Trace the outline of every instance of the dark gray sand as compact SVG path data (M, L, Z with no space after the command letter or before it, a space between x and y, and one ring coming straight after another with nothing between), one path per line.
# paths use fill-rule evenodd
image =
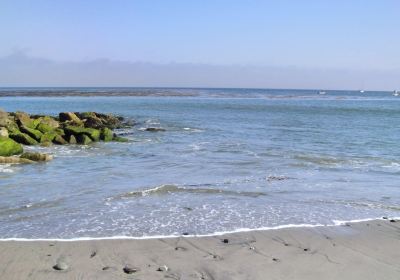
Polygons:
M189 237L136 240L131 239L78 241L0 241L0 279L141 279L145 280L158 279L286 279L364 279L400 279L400 221L392 221L388 219L363 222L331 227L297 228L237 233L210 237Z

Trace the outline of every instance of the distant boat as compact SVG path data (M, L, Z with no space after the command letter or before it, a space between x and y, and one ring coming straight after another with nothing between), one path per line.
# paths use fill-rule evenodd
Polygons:
M320 96L321 95L325 95L326 93L326 91L319 91Z
M395 92L394 90L392 95L398 97L396 96L400 96L400 95L399 91L395 90Z
M361 93L362 93L366 92L363 90L358 91Z

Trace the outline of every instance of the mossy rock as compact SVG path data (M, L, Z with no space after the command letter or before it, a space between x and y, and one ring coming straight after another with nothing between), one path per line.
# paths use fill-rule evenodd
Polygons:
M48 142L52 142L54 139L58 134L57 134L54 132L47 132L45 133L41 136L40 143Z
M59 113L59 121L62 122L67 122L72 123L76 125L83 125L83 123L81 119L74 113L70 112L63 112Z
M3 137L0 137L0 156L8 156L20 154L23 152L23 148L21 144L18 143L12 139Z
M34 152L25 152L19 157L22 158L34 161L49 161L53 159L53 157L51 155Z
M99 141L100 139L100 131L96 129L91 128L87 128L75 126L66 126L64 129L65 133L68 135L73 135L78 139L77 137L83 134L88 136L94 141Z
M38 142L27 134L20 132L14 132L9 134L9 137L19 143L27 145L34 145L38 144Z
M61 136L65 136L66 135L64 130L60 128L56 128L55 130L54 128L54 132Z
M8 138L9 134L8 129L4 127L0 127L0 137Z
M122 137L118 136L114 136L113 139L113 141L118 142L128 142L129 140L129 139Z
M41 122L37 125L36 129L42 133L46 133L54 131L54 128L50 126L47 124Z
M78 143L83 145L87 145L93 142L91 138L85 134L80 134L76 136L76 139Z
M29 114L26 114L28 113L18 111L18 112L15 113L15 119L17 123L19 126L20 127L22 126L34 129L36 128L34 120L30 118Z
M100 139L107 142L110 141L114 140L113 139L114 134L113 133L111 129L107 128L103 128L100 132Z
M54 139L53 138L53 143L60 145L64 145L69 143L64 139L64 137L60 135L56 135Z
M9 156L3 157L5 156L0 156L0 164L21 164L30 163L34 163L34 161L28 159L22 158L15 156Z
M75 136L74 135L70 135L69 139L68 140L69 144L77 144L77 140Z
M37 141L40 141L41 137L42 137L43 133L38 130L24 126L20 126L20 131L24 133L29 135L29 136L33 138Z

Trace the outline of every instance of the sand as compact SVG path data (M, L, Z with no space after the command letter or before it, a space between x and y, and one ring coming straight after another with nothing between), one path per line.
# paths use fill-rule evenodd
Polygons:
M400 280L400 221L375 220L366 222L350 223L342 226L291 228L275 230L245 232L209 237L183 237L137 240L127 239L72 241L0 241L0 280L23 279L141 279L145 280L160 279L311 279L364 279ZM67 270L56 270L52 267L58 263L62 267Z

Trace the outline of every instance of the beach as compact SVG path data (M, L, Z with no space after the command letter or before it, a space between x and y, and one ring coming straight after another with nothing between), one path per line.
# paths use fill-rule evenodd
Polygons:
M387 219L342 224L337 226L301 227L259 231L238 232L230 234L201 237L184 236L169 238L133 239L65 240L29 241L0 241L0 271L1 279L115 279L316 279L400 279L400 221ZM55 270L55 265L65 265L66 270Z

